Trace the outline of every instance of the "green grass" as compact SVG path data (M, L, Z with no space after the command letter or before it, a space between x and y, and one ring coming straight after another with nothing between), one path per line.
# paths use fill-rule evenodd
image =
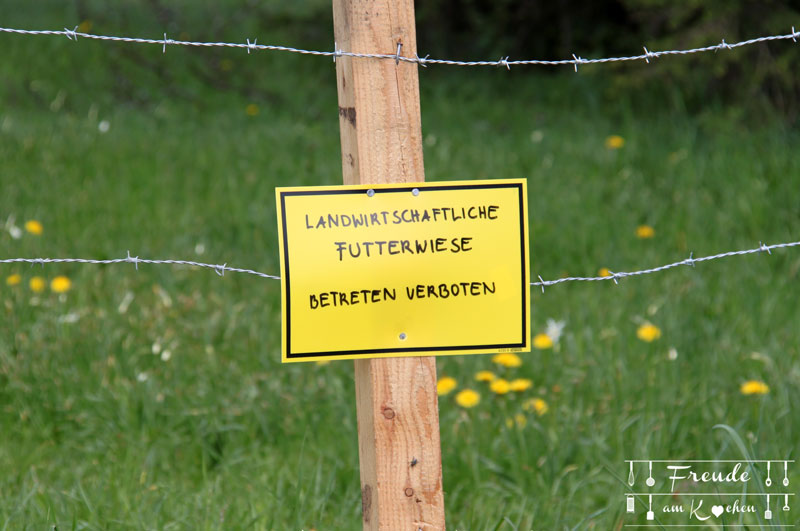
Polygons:
M358 529L361 523L352 362L280 365L280 283L246 276L162 266L1 265L0 280L18 272L22 285L0 287L0 529L139 529ZM448 394L440 399L444 486L449 529L611 529L632 521L624 517L625 458L742 459L797 458L800 385L800 309L796 303L800 252L790 249L712 262L619 282L565 284L532 292L534 333L542 332L548 317L568 322L557 348L523 355L524 365L505 374L533 379L534 387L520 396L493 396L472 374L492 366L490 355L439 358L438 371L482 392L481 404L463 411ZM41 220L45 233L13 240L7 230L0 232L0 257L115 257L185 258L278 273L274 187L339 183L341 177L334 69L327 59L229 51L148 48L0 35L0 220ZM799 135L792 127L713 104L696 116L682 111L680 93L667 93L655 82L636 95L615 93L603 67L582 69L578 76L546 77L502 70L464 71L432 66L420 73L427 180L528 178L532 273L546 278L645 268L695 256L799 239ZM61 273L74 281L68 295L32 294L26 284L35 274L50 280ZM527 397L544 397L550 410L542 417L527 413L525 427L506 426ZM71 22L54 10L40 16L22 12L17 21L30 27L60 27ZM771 392L763 397L741 396L738 386L749 379L764 380ZM658 325L663 337L649 344L636 339L637 325L646 320ZM612 133L625 137L625 148L609 152L603 142ZM653 240L634 237L640 223L655 227ZM774 513L786 523L797 523L798 508ZM257 117L244 112L250 102L259 105ZM111 125L105 135L97 129L103 119ZM789 479L800 483L796 465Z

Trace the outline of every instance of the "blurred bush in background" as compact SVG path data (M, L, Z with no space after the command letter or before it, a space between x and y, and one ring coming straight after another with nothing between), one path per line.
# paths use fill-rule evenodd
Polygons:
M498 58L508 55L515 59L530 58L564 59L576 54L584 58L641 53L644 45L650 50L682 49L711 45L725 40L729 43L766 35L790 33L792 25L800 31L800 2L783 0L691 0L680 2L669 0L628 0L592 1L556 0L550 3L517 0L428 0L417 3L419 49L432 55L474 59ZM800 77L796 75L800 62L800 48L788 40L744 48L736 53L697 54L677 60L673 58L660 59L671 75L664 78L667 85L676 82L682 84L689 108L697 108L708 102L711 95L759 104L769 103L791 120L795 120L800 109ZM651 69L618 65L615 69L626 74L617 79L619 86L634 88L648 79Z

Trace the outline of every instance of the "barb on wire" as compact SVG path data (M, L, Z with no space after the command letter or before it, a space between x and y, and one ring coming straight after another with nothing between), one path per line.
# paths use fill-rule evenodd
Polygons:
M159 44L165 54L167 44L194 47L214 47L245 48L249 52L258 50L267 51L279 51L302 54L332 57L334 61L343 56L362 59L394 60L397 64L401 62L414 63L424 67L430 64L437 64L455 66L503 66L510 70L510 66L527 65L550 66L573 66L576 72L579 65L635 61L644 61L649 64L651 59L673 55L683 55L732 49L770 41L791 40L796 43L800 33L792 26L791 33L758 37L734 43L727 43L724 39L718 44L688 49L651 51L644 47L644 54L627 56L586 59L574 53L570 59L552 60L509 60L508 55L495 61L465 61L442 59L432 59L428 56L422 57L415 53L412 57L400 55L402 45L397 43L397 53L377 54L348 52L340 50L334 42L334 51L316 51L285 46L256 44L248 39L243 43L185 41L168 39L165 33L163 39L154 39L100 35L78 32L77 27L72 30L29 30L0 27L0 33L8 33L28 35L54 35L65 36L71 40L77 41L78 37L95 40L143 44Z
M68 39L72 40L77 41L77 30L79 26L75 26L74 30L70 30L66 28L64 28L64 32L65 32Z
M693 253L686 259L661 266L642 270L626 272L609 272L608 276L588 277L566 277L553 280L543 280L539 275L539 282L531 282L530 286L541 286L544 293L544 286L550 286L566 282L585 281L606 281L611 280L618 285L618 279L655 273L681 266L689 266L694 267L697 262L709 261L728 257L745 255L765 252L771 255L771 250L774 249L800 246L800 240L795 242L767 245L760 243L759 247L751 249L726 252L698 258L693 258Z
M0 259L0 264L24 263L44 265L54 263L72 263L105 265L123 263L132 263L138 271L139 264L165 265L180 265L211 269L215 271L219 276L224 276L226 272L232 272L248 274L279 281L281 277L249 269L230 267L226 263L220 264L213 264L184 260L172 260L144 259L131 255L129 250L125 258L99 260L78 258L14 258ZM545 287L567 282L584 281L605 281L612 280L616 285L620 279L655 273L681 266L690 266L694 267L697 262L704 262L728 257L745 255L765 252L771 255L771 250L776 249L800 246L800 241L793 242L768 245L761 243L756 248L744 250L726 252L698 258L693 258L693 252L687 259L657 267L642 270L626 272L609 272L609 276L589 277L567 277L554 280L545 280L537 274L539 282L530 282L531 286L541 287L543 294Z

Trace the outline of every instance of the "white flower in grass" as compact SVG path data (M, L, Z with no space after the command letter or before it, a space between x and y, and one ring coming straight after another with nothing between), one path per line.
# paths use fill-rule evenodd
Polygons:
M545 334L551 339L554 344L558 342L561 335L566 324L566 321L557 321L553 319L547 319L545 331Z
M133 292L127 291L123 299L117 309L119 314L125 314L128 310L130 305L134 299L135 296Z
M75 312L71 312L64 315L58 318L58 323L72 324L77 322L80 318L80 314Z
M23 230L15 224L16 219L14 214L10 214L4 224L4 227L9 233L13 239L20 239L23 235Z

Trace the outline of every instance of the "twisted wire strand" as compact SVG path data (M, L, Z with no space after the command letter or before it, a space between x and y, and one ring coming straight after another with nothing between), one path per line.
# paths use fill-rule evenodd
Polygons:
M32 265L40 265L62 263L71 263L104 265L124 263L133 264L138 271L139 264L156 265L180 265L214 270L218 275L223 276L227 272L242 273L274 280L281 280L280 276L265 273L250 269L234 267L223 264L212 264L188 260L166 259L148 259L131 256L129 251L126 257L113 259L57 258L10 258L0 259L0 264L26 263ZM544 280L539 276L539 282L531 282L530 286L541 287L543 292L545 287L570 282L613 281L617 284L619 279L657 273L681 266L694 266L695 264L730 257L761 253L771 254L771 250L800 246L800 241L767 245L761 244L755 248L743 250L725 252L707 256L695 258L691 256L687 259L656 267L633 271L611 272L607 276L585 277L567 277L551 280Z
M732 251L696 258L690 257L686 259L657 267L634 271L624 272L613 272L609 271L609 275L605 276L587 277L566 277L553 280L544 280L539 276L539 282L531 282L531 286L541 287L543 292L545 287L567 282L576 282L613 281L618 284L618 280L623 278L651 274L660 272L681 266L693 266L697 263L720 259L735 256L739 256L765 252L771 255L771 250L776 249L800 246L800 241L768 245L761 244L756 248L744 250Z

